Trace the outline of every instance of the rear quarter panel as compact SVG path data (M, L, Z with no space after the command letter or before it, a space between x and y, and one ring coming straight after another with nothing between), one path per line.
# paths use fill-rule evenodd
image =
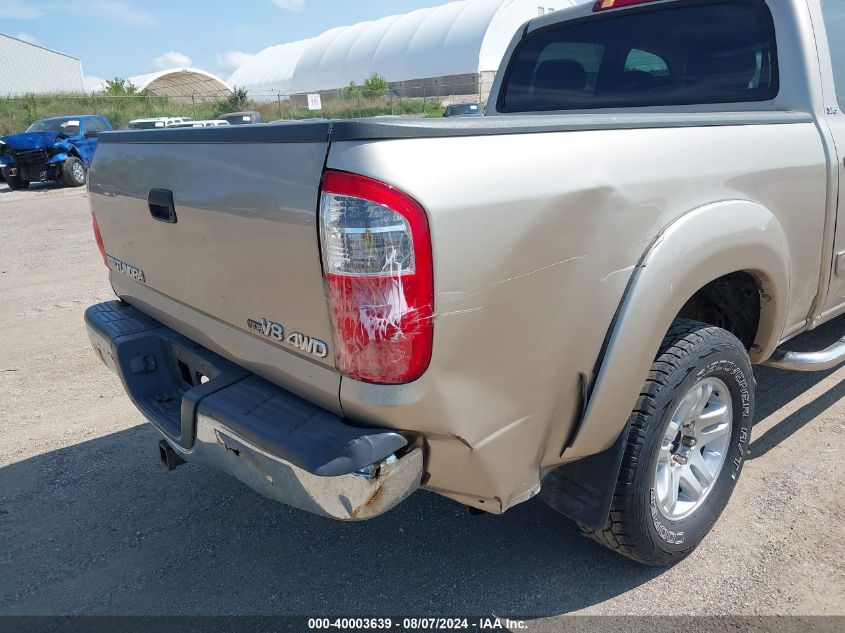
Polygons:
M581 374L591 380L603 342L634 268L654 238L674 220L694 209L723 200L749 200L771 211L788 237L790 289L785 327L802 323L815 295L819 267L826 192L826 163L818 132L813 123L612 130L334 143L327 167L361 173L396 186L418 200L430 215L435 273L435 341L431 367L421 379L406 386L375 386L342 379L340 401L347 416L425 433L429 442L428 487L471 505L500 512L537 492L542 471L556 464L571 437L582 406ZM609 426L620 430L625 420L609 420Z

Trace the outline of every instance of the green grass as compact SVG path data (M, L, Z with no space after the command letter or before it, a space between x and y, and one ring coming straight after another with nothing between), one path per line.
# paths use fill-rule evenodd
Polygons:
M214 119L221 108L220 101L181 103L166 98L145 96L129 96L109 97L98 95L56 94L9 98L0 98L0 136L23 131L36 120L50 117L83 114L102 114L118 129L125 128L129 121L134 119L164 116L191 116L195 119ZM444 108L437 99L390 99L383 97L324 100L323 111L309 111L306 106L294 101L262 103L248 102L242 109L260 111L267 122L278 119L303 119L317 116L341 119L395 114L394 115L435 117L442 116Z

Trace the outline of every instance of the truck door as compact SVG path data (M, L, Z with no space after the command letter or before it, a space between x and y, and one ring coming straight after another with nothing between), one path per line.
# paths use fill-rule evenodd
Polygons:
M838 180L838 209L834 243L834 248L830 271L830 284L828 293L822 308L822 317L829 317L845 310L845 197L842 185L845 181L845 100L845 0L821 0L821 16L824 23L830 54L826 55L824 51L824 43L819 41L819 56L823 85L826 121L832 134L835 146ZM824 37L820 29L816 29L817 36L820 40Z
M95 118L90 118L82 121L82 125L80 131L80 138L75 144L86 167L90 167L93 157L97 142L97 135L102 131L104 131L104 127L100 121Z

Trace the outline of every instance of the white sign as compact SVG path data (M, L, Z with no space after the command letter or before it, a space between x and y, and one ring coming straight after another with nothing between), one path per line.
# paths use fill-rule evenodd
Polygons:
M321 98L321 94L308 94L308 110L322 110Z

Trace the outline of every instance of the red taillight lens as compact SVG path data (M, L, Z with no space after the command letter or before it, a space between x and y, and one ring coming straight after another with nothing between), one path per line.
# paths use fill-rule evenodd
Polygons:
M658 0L599 0L594 4L593 11L596 12L606 10L654 2Z
M394 384L411 382L422 375L430 364L433 336L433 271L429 228L425 211L415 200L390 186L369 178L343 172L328 171L324 178L320 212L321 240L324 269L327 282L337 368L348 376L369 383Z
M96 216L92 211L92 222L94 235L97 245L102 257L104 264L108 266L104 244Z

